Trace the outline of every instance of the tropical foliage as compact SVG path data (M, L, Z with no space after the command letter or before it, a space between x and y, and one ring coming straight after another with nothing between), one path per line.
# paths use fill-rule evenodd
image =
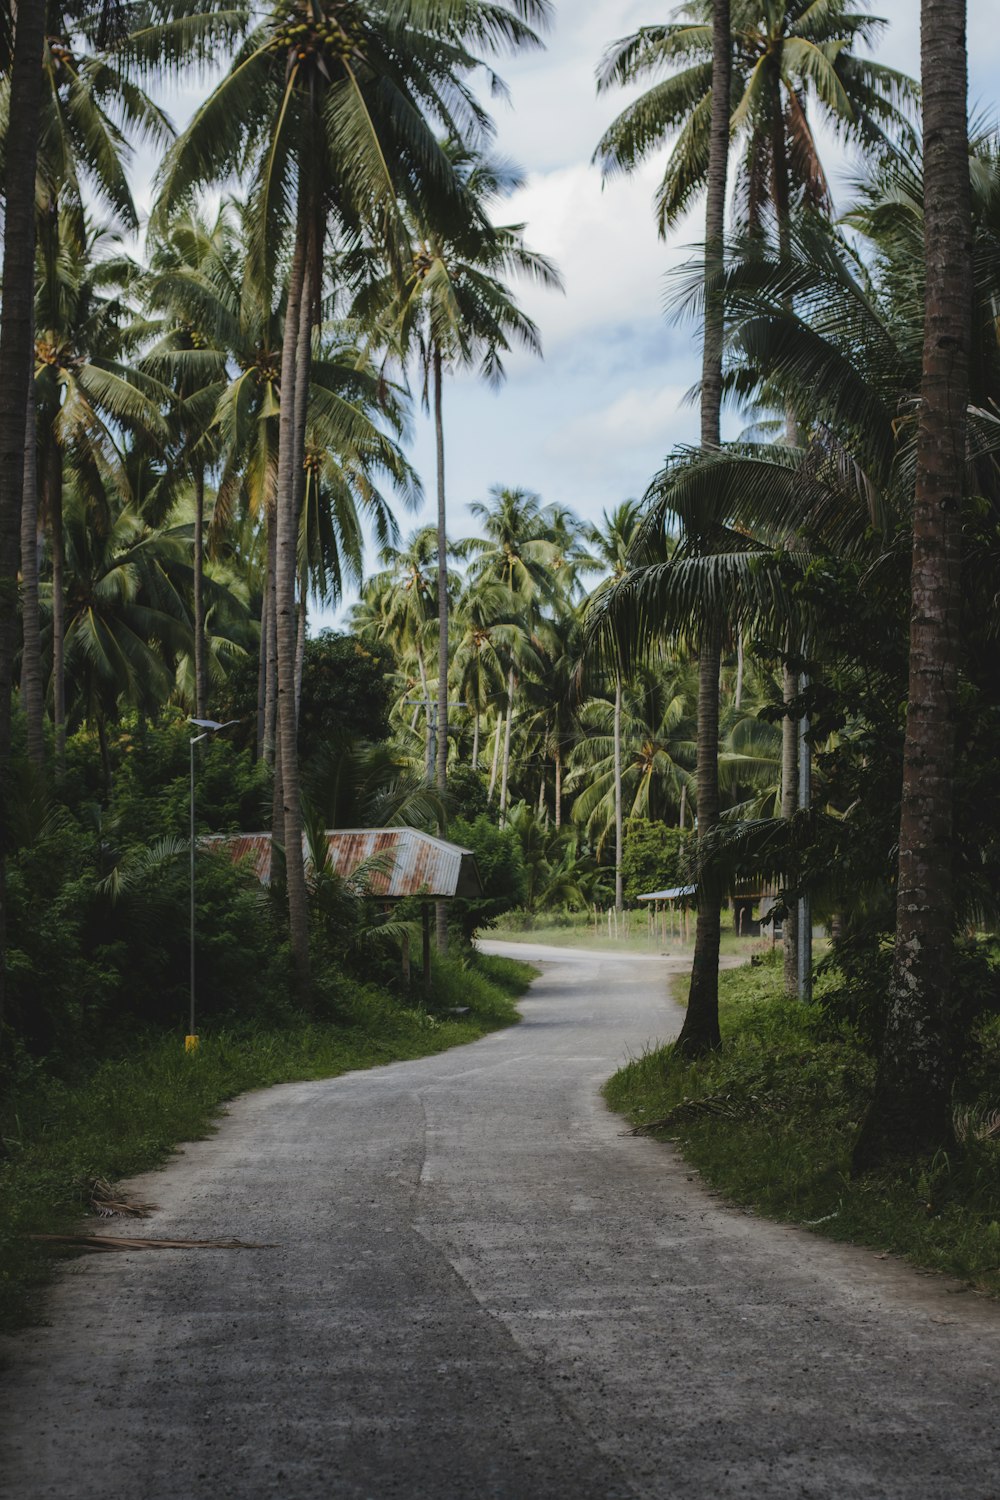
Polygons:
M622 907L653 887L697 885L698 925L685 1051L718 1047L717 978L722 903L737 890L769 891L783 925L787 985L809 998L813 919L830 922L837 977L822 1002L881 1056L878 1092L913 1130L922 1090L935 1101L920 1139L947 1139L946 1098L990 995L976 933L1000 919L996 742L1000 406L1000 143L988 131L968 140L959 65L948 54L923 101L935 123L923 158L916 84L869 55L883 23L845 0L697 0L608 47L598 89L649 84L608 126L595 155L606 175L664 156L656 222L665 237L704 193L704 251L669 283L673 311L701 320L700 443L668 456L640 501L611 496L599 522L499 480L449 529L445 485L445 378L464 369L498 384L511 348L541 353L539 330L517 303L516 279L559 287L558 270L497 212L520 176L497 158L482 92L499 53L538 45L546 0L282 0L256 11L181 3L86 9L69 0L19 17L0 86L6 232L0 378L0 755L5 791L0 849L4 1047L75 1048L91 1025L110 1035L134 1013L137 934L152 945L159 1000L146 1020L176 1019L183 978L182 849L195 769L202 787L198 831L271 831L270 894L242 870L205 873L203 900L221 987L270 983L308 1009L322 972L365 960L393 979L414 911L387 916L323 865L322 828L406 822L465 840L480 856L487 894L451 912L464 938L508 909ZM421 400L436 417L437 525L406 531L423 489L407 455L408 416ZM215 82L179 135L155 101L158 88L212 60ZM155 207L142 244L127 169L138 142L160 151ZM851 202L835 206L818 141L831 128L860 153ZM309 609L353 601L349 635L310 639ZM865 1148L872 1157L901 1144L886 1104ZM190 745L185 718L223 724L230 739ZM747 437L722 442L722 400L745 413ZM966 224L944 261L930 248Z

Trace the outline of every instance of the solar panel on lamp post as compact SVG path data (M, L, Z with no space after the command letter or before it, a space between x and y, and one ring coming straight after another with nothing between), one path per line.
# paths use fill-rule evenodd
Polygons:
M189 799L190 829L190 1000L188 1033L185 1038L185 1052L195 1052L198 1047L198 1037L195 1031L196 985L195 926L196 921L195 886L195 745L206 739L211 734L237 723L236 719L223 722L189 717L188 722L201 729L202 733L189 738L190 758L190 795Z

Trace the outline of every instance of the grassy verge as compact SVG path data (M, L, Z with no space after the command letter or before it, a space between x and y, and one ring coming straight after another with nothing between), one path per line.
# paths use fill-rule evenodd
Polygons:
M695 934L695 918L691 914L686 939L680 922L672 930L650 929L645 911L628 912L628 926L623 920L616 935L613 930L609 937L607 918L602 915L596 923L592 913L538 913L514 912L500 918L486 936L509 942L535 943L558 947L576 947L592 951L679 957L693 954ZM724 913L721 949L722 955L744 957L770 948L770 938L752 938L733 933L729 915Z
M718 1057L685 1065L669 1060L669 1048L633 1059L608 1082L605 1091L610 1106L660 1138L675 1140L706 1181L735 1201L781 1221L804 1225L830 1237L900 1254L919 1267L955 1275L972 1286L1000 1295L1000 1141L970 1140L952 1155L943 1152L913 1168L852 1180L849 1173L850 1150L872 1086L874 1066L847 1028L835 1028L819 1010L783 999L780 965L766 960L757 967L732 970L719 977L724 1050ZM974 1118L994 1108L1000 1049L1000 1026L994 1019L983 1032L981 1057L966 1093Z
M53 1272L53 1252L25 1236L40 1233L65 1233L77 1227L94 1178L113 1182L163 1163L179 1142L205 1137L226 1101L245 1091L284 1082L332 1077L351 1070L435 1054L518 1020L514 1003L537 971L514 960L477 955L466 964L454 958L435 965L432 1015L395 1005L382 991L353 987L342 1017L335 1024L291 1020L279 1027L252 1024L206 1031L197 1054L185 1056L178 1036L143 1038L126 1056L97 1064L86 1077L69 1085L40 1066L22 1067L2 1123L6 1158L0 1161L0 1331L22 1326L38 1316L39 1292ZM451 1016L450 1009L467 1006L467 1014Z

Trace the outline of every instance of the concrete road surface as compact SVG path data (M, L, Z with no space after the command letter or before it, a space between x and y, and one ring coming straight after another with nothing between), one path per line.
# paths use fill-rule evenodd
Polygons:
M225 1500L712 1500L716 1497L996 1500L1000 1497L1000 1316L995 1306L889 1262L759 1221L717 1203L666 1146L628 1136L599 1099L599 1085L628 1052L674 1032L680 1015L665 999L667 963L556 950L524 1005L524 1024L447 1055L324 1082L280 1087L240 1099L213 1139L188 1146L169 1168L135 1183L135 1192L162 1205L144 1231L158 1237L220 1237L276 1243L275 1249L161 1251L90 1257L67 1268L50 1300L50 1325L5 1342L0 1380L0 1492L5 1500Z

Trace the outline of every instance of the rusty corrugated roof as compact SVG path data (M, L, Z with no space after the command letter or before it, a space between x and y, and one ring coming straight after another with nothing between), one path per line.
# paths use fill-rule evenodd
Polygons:
M342 878L350 878L364 865L368 865L368 884L373 894L384 899L395 900L419 894L437 898L481 896L482 886L474 852L412 828L378 829L328 830L326 836L330 865ZM235 863L246 858L263 884L269 879L271 838L269 833L212 836L201 841L205 847L223 849Z

